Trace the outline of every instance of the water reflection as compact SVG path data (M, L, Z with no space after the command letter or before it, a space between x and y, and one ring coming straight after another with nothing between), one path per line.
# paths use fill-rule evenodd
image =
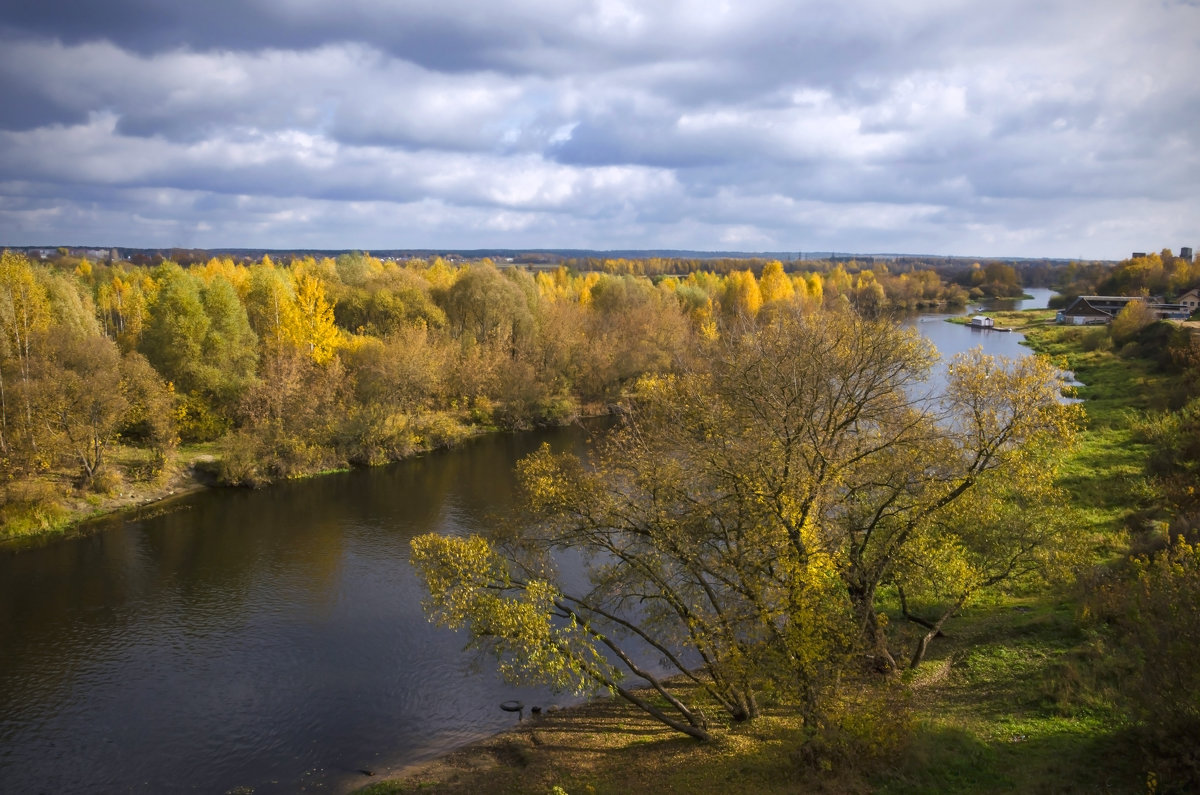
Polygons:
M578 430L488 437L454 451L390 467L286 484L259 492L219 492L186 497L170 513L149 519L116 523L102 532L0 558L0 792L222 791L243 785L267 792L362 783L358 769L374 769L419 759L513 723L496 705L509 697L546 705L555 699L543 690L515 690L498 681L491 665L472 672L461 637L429 625L421 612L419 587L408 563L409 539L424 531L471 533L512 504L514 461L546 440L560 448L582 445L584 433Z

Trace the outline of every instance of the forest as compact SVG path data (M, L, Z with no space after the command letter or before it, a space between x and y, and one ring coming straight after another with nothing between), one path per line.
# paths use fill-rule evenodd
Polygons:
M670 371L696 352L698 343L734 320L767 316L785 306L807 310L850 306L867 315L965 301L965 291L927 270L892 274L885 269L786 273L778 260L720 274L703 270L657 279L600 270L498 268L489 261L455 264L442 260L385 261L361 253L276 264L268 256L251 263L215 258L186 267L167 261L151 267L60 256L46 263L6 250L0 269L0 534L23 534L62 525L64 497L112 494L171 475L181 450L203 446L208 473L222 484L253 486L330 469L382 463L453 443L481 430L562 423L581 414L605 413L642 374Z

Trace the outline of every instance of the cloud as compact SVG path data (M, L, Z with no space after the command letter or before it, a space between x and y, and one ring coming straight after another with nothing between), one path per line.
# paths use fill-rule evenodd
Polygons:
M363 247L388 236L389 245L494 245L875 250L1116 257L1136 248L1186 244L1200 210L1195 188L1200 172L1200 7L1182 2L1023 0L989 6L963 0L867 0L852 7L832 0L641 4L622 0L520 0L493 7L463 0L434 2L258 0L180 3L49 1L5 10L0 31L0 161L0 244L50 243L93 229L96 243L127 245L179 235L243 245Z

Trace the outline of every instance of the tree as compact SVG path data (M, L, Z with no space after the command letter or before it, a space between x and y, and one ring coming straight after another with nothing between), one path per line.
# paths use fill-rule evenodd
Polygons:
M1157 321L1157 315L1147 302L1142 300L1135 300L1127 303L1115 316L1110 326L1110 333L1115 344L1121 345L1129 341L1143 329L1151 325Z
M258 339L251 328L246 311L233 284L222 275L212 277L201 291L201 303L208 320L208 326L201 344L203 362L197 363L202 368L198 384L223 410L228 411L254 379L258 358Z
M317 364L325 364L333 357L339 334L334 318L333 308L326 299L324 287L321 281L313 276L305 274L296 279L296 305L298 312L298 319L300 343Z
M136 352L129 352L122 357L120 365L121 389L128 404L120 426L120 435L124 441L148 445L153 455L148 474L157 475L165 468L177 446L175 397L172 390L142 355Z
M0 450L7 454L12 431L8 396L10 377L6 371L11 369L21 388L21 414L27 434L32 434L32 410L29 385L31 364L35 353L33 340L49 327L51 319L49 298L46 288L26 256L6 250L0 256Z
M139 343L140 350L157 370L181 392L190 392L202 386L205 380L202 371L206 364L203 354L205 340L209 331L210 321L204 310L199 281L174 263L164 263L154 272L158 288L157 295L150 307L148 319Z
M445 293L443 305L450 327L455 336L482 344L511 347L520 334L531 326L532 320L527 296L516 282L507 278L489 263L469 267Z
M64 332L53 336L49 344L49 355L39 360L36 368L35 413L44 431L44 447L78 464L83 484L90 485L105 465L108 448L116 439L121 421L129 406L121 381L120 354L114 342L100 335L83 336Z
M1200 613L1194 608L1200 598L1200 548L1179 536L1156 553L1128 558L1089 594L1085 608L1101 637L1109 642L1106 651L1121 668L1123 674L1117 690L1118 702L1133 720L1148 769L1156 771L1165 791L1195 791L1200 784L1200 760L1195 743L1200 733L1200 668L1195 663L1200 650Z
M245 299L246 310L251 326L260 339L268 346L278 346L284 344L300 345L299 320L294 290L287 273L275 267L268 257L264 257L263 261L251 267Z
M1079 411L1059 401L1057 371L1036 359L1007 364L978 354L955 361L944 401L919 396L934 353L916 333L847 313L779 312L765 326L731 329L712 343L698 363L675 376L644 378L623 424L586 467L578 458L541 452L519 466L530 516L521 530L485 539L424 536L414 542L414 562L430 588L430 614L441 623L470 630L476 646L500 654L506 672L542 677L557 685L608 687L646 709L620 682L622 672L641 678L671 706L646 711L689 736L708 737L705 717L696 703L684 703L637 649L650 650L672 672L688 678L733 720L754 718L763 687L789 698L812 726L823 723L840 680L864 661L889 670L896 666L877 610L881 586L902 582L914 588L913 565L977 565L986 576L961 579L968 593L1005 578L1004 561L1028 555L1027 533L994 533L963 523L983 481L1005 477L1036 480L1040 462L1069 440ZM592 561L588 586L572 587L556 575L555 557L568 551ZM940 527L960 530L961 544L932 544Z
M751 270L730 272L725 280L725 285L721 300L722 308L726 315L732 319L739 319L743 318L752 319L756 316L763 303L763 298L758 284Z
M782 264L777 259L767 263L763 269L759 284L762 300L764 305L775 303L785 303L791 301L795 294L795 290L791 281L784 272Z

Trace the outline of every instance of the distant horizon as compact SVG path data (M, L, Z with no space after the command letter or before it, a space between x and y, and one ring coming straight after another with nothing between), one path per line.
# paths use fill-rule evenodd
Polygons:
M956 254L893 252L830 251L762 251L675 249L600 249L544 247L540 248L507 247L453 248L417 247L341 248L230 246L201 247L169 246L89 245L60 243L21 245L0 244L0 249L49 251L64 248L73 250L102 251L160 252L173 250L221 253L299 253L338 255L358 252L372 256L405 254L419 257L445 255L483 258L497 256L522 255L552 255L565 258L578 257L591 257L731 259L777 259L785 261L825 260L835 258L978 260L1085 262L1118 262L1131 257L1109 258L1038 256L1016 256L985 254ZM1163 248L1154 248L1145 253L1159 253ZM1166 247L1177 253L1179 248Z

